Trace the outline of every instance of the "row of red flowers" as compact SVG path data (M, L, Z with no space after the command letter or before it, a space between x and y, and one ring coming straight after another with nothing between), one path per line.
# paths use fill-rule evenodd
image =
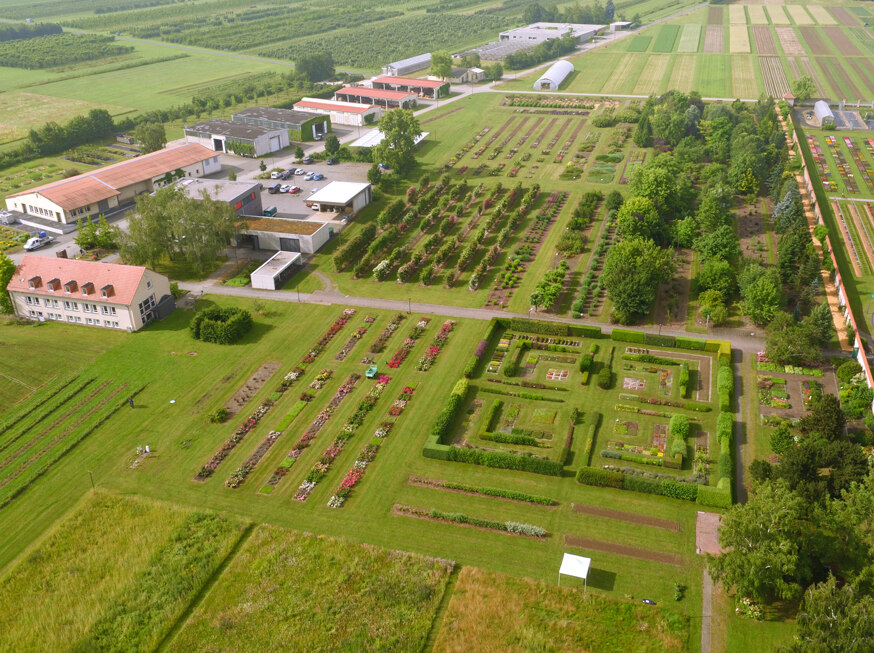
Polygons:
M204 480L212 476L215 471L221 463L229 454L245 437L250 431L256 427L265 414L269 411L273 404L269 399L263 402L255 411L234 433L202 468L197 474L196 479Z
M370 353L382 353L385 349L385 345L398 328L400 324L407 317L399 312L392 319L379 336L370 349Z
M426 317L421 317L401 346L395 353L391 360L386 364L392 368L398 368L406 359L417 341L425 330L430 322L430 318Z
M357 328L355 332L345 344L335 357L334 361L343 361L362 338L375 320L375 317L369 315L365 317L363 326Z
M442 349L445 345L456 323L452 320L447 320L441 327L440 331L434 336L434 343L430 346L425 354L418 362L417 370L422 371L427 371L433 364Z

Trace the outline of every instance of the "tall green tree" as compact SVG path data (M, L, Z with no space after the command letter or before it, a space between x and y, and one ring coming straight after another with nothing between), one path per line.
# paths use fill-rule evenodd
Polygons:
M374 163L385 163L398 174L402 175L410 171L415 165L415 144L414 140L421 132L421 126L411 110L395 109L384 114L377 124L384 135L382 142L373 148Z
M325 152L332 156L336 155L340 148L340 144L338 139L335 134L331 133L332 134L328 134L325 140Z
M808 508L804 501L788 489L785 483L764 482L746 504L735 504L723 517L719 532L719 543L726 551L718 556L707 555L707 566L712 578L727 588L734 588L738 595L760 601L799 598L811 577L810 562L805 552L809 529L806 519Z
M623 203L617 214L617 228L619 235L623 238L638 236L645 238L650 238L657 242L663 242L665 230L664 222L650 199L642 196L630 197Z
M671 251L660 249L652 240L636 236L622 240L611 248L606 258L602 279L613 305L616 319L620 322L626 323L648 313L656 297L659 284L669 280L675 268Z
M766 274L761 276L754 282L742 290L744 313L750 317L754 323L761 325L769 323L778 312L782 301L779 279L775 280L774 274Z
M790 87L797 100L802 101L809 99L817 92L816 82L809 76L803 76L792 81Z
M167 138L165 129L163 123L147 122L138 124L134 131L134 137L141 147L143 153L150 153L162 149L166 146Z
M431 62L430 71L431 75L444 79L449 76L450 76L452 68L452 58L449 52L445 51L436 51L431 53Z
M6 314L10 314L14 312L13 306L9 295L7 291L7 287L12 278L16 268L16 264L3 252L0 252L0 313Z
M198 273L203 272L230 243L237 230L237 215L228 203L210 199L206 193L199 199L187 197L176 186L160 189L153 195L138 195L135 213L130 217L127 232L121 235L121 249L123 260L133 264L154 266L164 260L183 261Z
M793 643L785 648L786 653L865 653L874 650L874 599L851 584L838 585L834 576L829 575L828 581L807 588L797 619L797 628Z

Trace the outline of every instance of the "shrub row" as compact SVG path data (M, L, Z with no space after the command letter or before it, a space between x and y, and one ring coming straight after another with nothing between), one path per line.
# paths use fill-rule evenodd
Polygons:
M689 337L652 334L637 331L622 329L614 329L610 337L615 341L627 342L657 346L665 346L698 351L718 352L718 359L720 364L727 364L731 362L731 346L729 342L718 340L704 340Z
M496 417L498 416L503 406L503 401L499 399L495 399L492 404L487 415L484 424L484 430L488 432L492 431Z
M474 526L513 533L538 537L544 537L548 535L548 531L538 526L511 521L503 522L482 519L468 516L462 513L452 513L440 511L436 509L431 509L427 514L430 518L455 523L466 524Z
M198 312L191 321L189 327L194 338L206 342L211 342L217 344L231 344L237 341L253 327L253 321L250 313L244 309L231 307L213 307Z
M448 460L462 462L496 468L517 470L553 476L560 476L563 466L558 462L527 455L520 455L503 452L489 451L485 450L453 446L449 448Z
M414 477L410 480L429 486L457 490L465 492L514 500L523 502L549 506L557 505L559 502L551 498L514 491L488 487L471 486L466 484L447 481L439 481Z
M524 445L538 447L542 446L542 442L532 436L519 434L509 434L498 432L485 431L480 434L480 438L484 440L507 444L520 445Z
M678 381L680 397L685 398L687 394L690 377L688 363L682 362Z
M447 400L445 405L432 428L431 437L436 439L436 443L442 443L455 417L458 410L461 406L467 393L468 387L468 383L467 379L460 379L455 385Z
M563 467L567 464L572 449L575 426L574 420L568 425L568 430L565 445L560 453L559 460Z
M731 507L731 494L722 490L705 485L701 485L694 483L686 483L668 479L629 474L614 470L602 469L587 467L581 467L578 471L576 477L577 482L581 484L598 487L606 487L659 495L690 501L696 501L699 505L726 508Z
M360 259L362 254L368 247L376 236L377 228L374 223L369 223L340 250L333 257L333 262L337 271L340 271L349 263Z
M673 366L680 365L680 361L676 359L660 357L648 354L625 354L621 357L625 360L628 360L656 365L662 365Z
M720 407L720 411L730 411L731 407L731 401L734 390L734 375L733 370L730 365L726 365L720 364L717 377L717 389L719 397Z

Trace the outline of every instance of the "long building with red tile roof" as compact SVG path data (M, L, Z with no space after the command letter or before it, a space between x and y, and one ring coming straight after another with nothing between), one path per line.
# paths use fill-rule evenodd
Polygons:
M389 76L382 76L372 79L373 89L384 89L397 91L410 92L414 93L421 97L434 98L444 97L448 95L450 90L450 83L447 81L424 79Z
M335 92L334 100L380 106L386 109L399 108L406 108L416 107L418 94L410 91L401 91L355 86L346 86Z
M338 124L354 126L362 126L376 122L382 116L382 109L378 106L368 103L357 103L305 97L293 105L295 110L312 114L328 115L332 124Z
M144 267L51 257L28 254L23 257L7 287L16 314L21 317L41 321L55 321L88 326L135 331L152 321L164 317L175 309L168 278Z
M7 196L6 205L8 209L64 224L75 222L79 219L111 211L119 206L133 201L136 195L152 191L179 177L201 177L220 171L221 167L216 152L197 144L183 144L122 161L102 168L46 184Z

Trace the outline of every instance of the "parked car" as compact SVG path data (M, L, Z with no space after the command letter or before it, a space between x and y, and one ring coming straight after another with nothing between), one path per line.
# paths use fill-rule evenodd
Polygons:
M305 164L309 164L313 163L314 160L312 156L308 155L303 159L303 163Z
M275 171L271 172L270 177L272 179L279 179L281 174L282 174L281 171Z
M294 173L294 174L299 176L307 174L305 170L301 168L297 168Z
M328 164L326 165L334 165L338 163L339 162L337 158L336 157L332 157L327 159L326 163Z
M289 171L285 171L280 175L280 179L284 180L288 180L290 178L291 174Z
M292 187L292 186L288 184L281 186L280 192L285 193L289 193Z
M275 183L268 186L268 193L271 194L276 194L280 192L281 184L277 183Z
M316 173L310 172L306 174L304 178L305 181L312 181L314 178Z
M30 238L27 241L24 245L24 250L29 251L35 250L49 244L54 241L54 237L46 235L45 232L39 232L39 236Z
M324 179L325 178L323 174L319 173L315 173L312 179L315 181L319 181Z
M272 217L276 215L277 213L277 207L273 206L269 206L263 210L263 215L267 217Z

